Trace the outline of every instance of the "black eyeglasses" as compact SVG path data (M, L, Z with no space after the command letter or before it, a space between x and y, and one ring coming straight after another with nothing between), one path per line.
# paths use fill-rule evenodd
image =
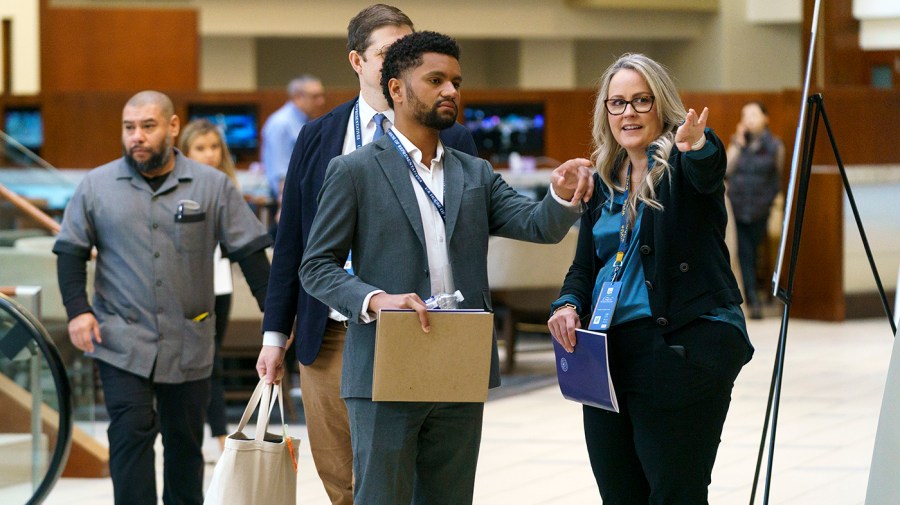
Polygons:
M607 111L613 115L623 115L630 103L635 112L642 113L648 112L652 109L655 99L655 97L651 95L647 95L637 97L629 101L621 98L609 99L604 101Z

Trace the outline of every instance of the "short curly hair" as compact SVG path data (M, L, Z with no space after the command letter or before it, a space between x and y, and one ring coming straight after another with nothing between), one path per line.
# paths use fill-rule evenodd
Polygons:
M385 54L382 69L381 82L383 93L390 107L394 106L388 86L389 81L393 78L402 78L408 71L422 65L424 53L435 53L447 55L459 60L460 56L460 49L455 39L446 35L431 31L422 31L407 35L393 43Z

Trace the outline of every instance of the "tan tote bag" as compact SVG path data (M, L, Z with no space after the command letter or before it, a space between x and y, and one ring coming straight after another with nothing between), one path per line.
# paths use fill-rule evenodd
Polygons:
M227 437L224 450L217 463L204 501L204 505L296 505L297 464L296 455L301 440L287 436L287 426L283 425L281 435L269 434L267 430L272 409L277 401L282 421L284 417L282 389L280 385L267 385L263 378L256 387L243 414L236 432ZM243 432L258 405L259 411L254 438L248 438Z

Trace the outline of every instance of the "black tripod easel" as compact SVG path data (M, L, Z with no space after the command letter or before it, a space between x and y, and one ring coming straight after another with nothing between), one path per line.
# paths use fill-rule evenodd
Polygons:
M825 110L822 94L816 94L807 99L808 106L803 133L802 161L800 165L798 195L793 226L789 267L785 287L777 290L776 297L784 303L784 310L767 405L766 414L749 504L754 505L767 434L769 434L768 455L763 501L764 505L768 504L778 416L781 392L788 324L792 300L794 276L798 257L801 234L809 186L819 120L823 120L830 142L867 256L893 335L897 332L889 303L875 264L843 163ZM771 419L771 432L768 431Z

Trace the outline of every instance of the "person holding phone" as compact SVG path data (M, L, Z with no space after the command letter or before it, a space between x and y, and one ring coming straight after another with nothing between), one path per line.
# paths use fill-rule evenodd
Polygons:
M752 353L741 308L741 296L730 265L724 238L727 217L724 199L725 153L720 139L706 126L709 110L685 109L671 78L660 64L641 54L624 54L602 75L594 110L593 135L594 193L582 218L576 254L547 324L555 340L571 353L579 345L575 332L592 313L600 292L608 293L609 283L617 284L619 293L607 335L609 368L621 412L617 413L585 405L582 410L589 459L604 504L707 504L708 486L735 378Z
M762 307L757 290L757 279L758 249L767 235L767 225L772 204L780 189L781 174L784 160L784 147L782 141L769 131L769 116L765 105L753 100L743 106L740 120L727 151L728 165L727 171L728 193L735 219L738 242L738 254L745 299L749 305L751 318L762 319Z

